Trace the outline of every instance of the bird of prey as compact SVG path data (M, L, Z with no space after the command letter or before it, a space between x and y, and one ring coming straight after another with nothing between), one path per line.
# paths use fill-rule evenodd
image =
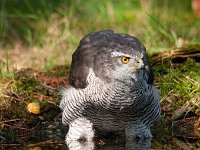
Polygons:
M114 33L112 30L102 30L102 31L90 33L81 40L78 47L72 56L72 60L69 78L70 88L62 90L62 99L60 103L60 107L63 111L62 118L62 123L69 125L69 130L66 136L66 141L74 141L82 139L89 141L92 140L96 132L116 132L120 131L124 132L127 140L130 140L136 138L151 138L150 126L158 119L160 115L159 95L153 84L154 76L149 62L147 56L146 50L142 43L136 38L127 34Z

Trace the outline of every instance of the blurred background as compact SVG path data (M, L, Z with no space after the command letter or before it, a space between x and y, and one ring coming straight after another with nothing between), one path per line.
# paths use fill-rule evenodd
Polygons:
M75 50L79 42L84 36L90 32L105 29L111 29L117 32L121 32L130 34L139 38L146 47L149 54L156 52L184 46L190 44L198 44L200 40L200 0L186 0L182 1L178 0L129 0L125 1L121 0L45 0L0 0L0 57L1 71L8 69L12 70L13 68L18 69L24 68L45 69L53 68L51 66L69 64L71 61L71 55Z

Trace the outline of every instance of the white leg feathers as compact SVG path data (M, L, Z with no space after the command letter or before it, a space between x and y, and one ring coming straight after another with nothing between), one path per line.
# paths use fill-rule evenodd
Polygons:
M87 119L83 117L75 119L73 122L71 122L69 126L69 130L66 137L66 143L68 143L72 141L82 140L91 141L92 141L92 140L94 136L93 124Z

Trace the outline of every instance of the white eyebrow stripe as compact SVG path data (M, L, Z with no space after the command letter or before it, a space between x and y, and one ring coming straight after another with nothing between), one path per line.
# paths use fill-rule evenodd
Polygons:
M116 57L120 56L131 57L131 55L128 55L121 52L114 51L111 53L111 57Z

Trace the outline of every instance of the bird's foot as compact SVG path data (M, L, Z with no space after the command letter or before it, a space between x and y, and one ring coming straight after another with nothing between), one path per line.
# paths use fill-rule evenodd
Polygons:
M77 141L71 141L71 142L67 144L67 145L69 149L70 150L94 150L95 145L93 141L87 141L83 142Z
M83 118L78 118L73 121L69 126L69 130L66 137L66 143L71 143L71 141L80 141L78 142L92 141L94 136L93 124L88 120L86 118L82 117Z
M125 128L126 138L126 149L130 149L130 150L134 149L135 150L135 149L142 150L148 150L150 148L152 136L149 128L141 124L137 125L138 126L133 125L127 126L126 130Z
M126 139L129 140L134 140L138 141L147 139L151 139L152 137L150 130L150 128L145 126L141 124L137 126L135 126L131 125L126 127L125 129Z

